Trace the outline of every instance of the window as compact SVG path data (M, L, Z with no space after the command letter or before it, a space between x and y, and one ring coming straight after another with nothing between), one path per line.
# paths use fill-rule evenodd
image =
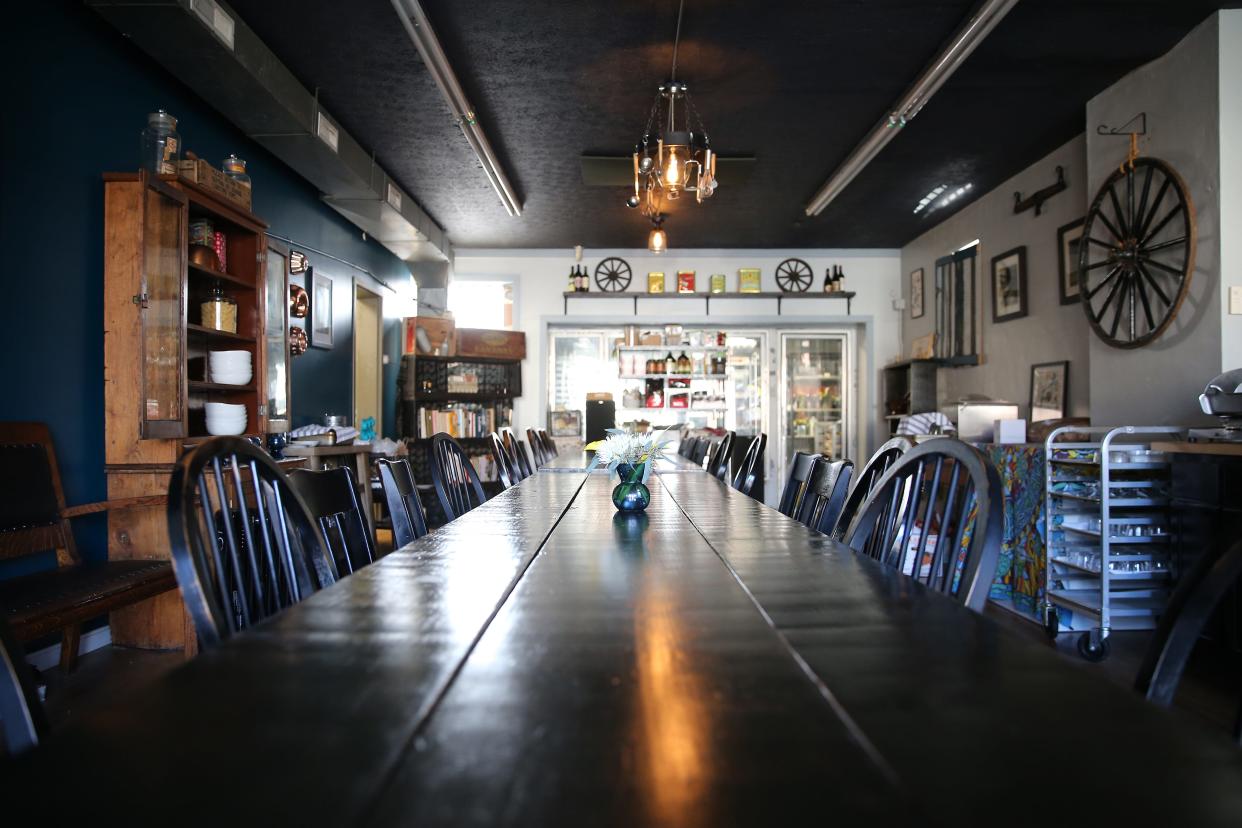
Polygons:
M514 328L513 309L513 284L509 282L464 280L459 279L450 283L448 290L448 309L452 312L457 328L510 329Z

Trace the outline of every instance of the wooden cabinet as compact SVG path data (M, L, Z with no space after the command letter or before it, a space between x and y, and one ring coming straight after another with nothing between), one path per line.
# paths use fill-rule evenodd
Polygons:
M272 291L267 290L266 267L269 255L265 224L249 212L192 183L170 177L126 173L105 175L104 317L106 462L109 498L165 494L174 463L186 448L208 437L204 404L214 401L245 405L248 436L288 428L287 327L282 313L288 302L283 272L272 274ZM167 593L112 615L112 641L123 645L194 650L194 636L177 593ZM170 558L164 506L110 515L108 552L111 559ZM204 219L224 235L224 269L201 266L190 261L189 225ZM217 384L209 374L208 353L214 350L245 350L252 354L253 376L246 385ZM216 289L237 302L237 332L215 331L202 316L202 305ZM269 419L269 362L282 374L281 416ZM278 304L281 312L277 335L269 341L267 328Z

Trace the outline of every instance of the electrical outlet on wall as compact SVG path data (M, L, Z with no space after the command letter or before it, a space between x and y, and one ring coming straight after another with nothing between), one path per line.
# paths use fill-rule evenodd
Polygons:
M1229 296L1229 314L1234 315L1242 315L1242 286L1231 286Z

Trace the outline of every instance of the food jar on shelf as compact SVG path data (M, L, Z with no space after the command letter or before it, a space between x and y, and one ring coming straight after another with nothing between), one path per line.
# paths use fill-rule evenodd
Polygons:
M177 119L162 109L148 115L147 125L141 133L141 168L155 174L176 175L181 154L181 140L176 130Z
M206 300L200 306L203 326L209 328L230 333L237 333L237 303L233 298L224 294L222 287L218 281L211 289Z
M222 170L228 177L249 188L251 187L251 180L246 171L246 161L238 157L233 153L222 162Z

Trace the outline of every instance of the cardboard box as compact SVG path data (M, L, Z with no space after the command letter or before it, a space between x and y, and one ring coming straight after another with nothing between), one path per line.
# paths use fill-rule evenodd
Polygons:
M405 317L403 336L403 354L416 354L454 356L455 351L455 321L451 318L427 317ZM419 347L419 339L417 331L420 327L424 334L424 347Z
M456 355L460 357L484 357L517 360L523 360L526 355L525 333L520 331L513 331L478 329L457 329L456 334L457 343Z
M250 211L252 200L251 188L235 180L203 159L183 159L178 162L178 178L194 183Z

